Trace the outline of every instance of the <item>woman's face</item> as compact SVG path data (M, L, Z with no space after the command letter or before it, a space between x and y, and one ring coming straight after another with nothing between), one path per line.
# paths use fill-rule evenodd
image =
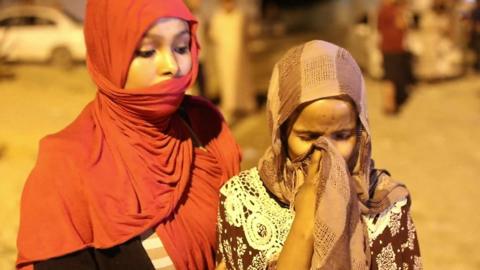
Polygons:
M191 70L192 64L190 45L191 38L188 23L178 18L162 18L153 24L151 28L147 31L137 46L134 56L130 65L126 82L124 89L145 88L175 77L180 77L186 75Z
M343 157L347 163L348 163L353 154L357 141L357 118L355 110L353 106L350 102L338 99L320 99L309 104L302 109L296 118L293 119L294 123L289 125L288 136L288 154L291 160L292 160L308 151L313 143L322 136L327 139L334 145L336 149Z

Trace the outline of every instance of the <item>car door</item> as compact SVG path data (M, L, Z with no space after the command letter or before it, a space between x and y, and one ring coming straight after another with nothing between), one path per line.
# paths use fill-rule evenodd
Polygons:
M32 21L31 29L29 30L28 35L25 39L35 45L35 51L30 53L32 59L45 61L49 59L55 47L62 45L61 42L65 33L59 29L57 22L51 18L44 16L39 15L35 15L30 17Z
M17 18L11 17L2 17L0 20L0 60L3 59L16 60L12 58L12 53L15 49L15 42L14 42L17 38L15 37L16 33L14 25L18 22Z
M42 18L32 15L23 15L19 16L14 16L6 18L0 21L0 27L3 34L0 36L3 36L2 49L8 60L15 61L42 61L47 60L51 52L51 45L49 45L55 37L55 31L56 25L54 21Z

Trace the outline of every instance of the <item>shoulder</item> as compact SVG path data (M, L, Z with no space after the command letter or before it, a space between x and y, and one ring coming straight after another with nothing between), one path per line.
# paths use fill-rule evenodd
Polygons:
M231 178L224 184L220 190L220 194L226 198L231 197L235 197L240 195L243 193L254 193L258 194L259 191L264 191L265 189L259 175L258 171L256 167L255 167L248 170L244 170L237 175Z
M266 201L267 194L259 176L258 172L256 168L252 168L241 172L237 175L229 179L220 189L220 205L219 212L220 216L223 216L226 222L235 227L242 227L243 222L246 217L246 213L252 214L261 210Z
M410 213L410 202L408 197L395 203L388 209L376 216L367 218L366 223L368 231L370 251L372 258L372 265L376 265L375 269L389 269L392 265L402 266L409 269L421 269L421 261L419 244L415 226Z
M72 252L84 247L86 239L91 238L90 222L87 204L87 198L84 193L81 170L85 164L85 160L88 156L88 148L92 138L93 122L88 119L91 117L88 106L73 123L57 133L49 135L41 140L37 160L35 165L24 185L21 198L20 222L17 241L19 252L19 263L53 257L60 252ZM49 243L38 250L38 243ZM42 224L40 230L36 224Z
M219 234L219 248L220 252L227 262L232 268L247 269L243 266L248 266L255 269L265 269L269 262L278 255L282 248L291 227L294 217L293 211L278 204L276 200L271 197L259 176L257 168L244 171L229 180L221 189L221 199L217 225ZM234 255L239 254L240 260L233 260Z
M76 119L63 129L55 133L46 136L40 140L39 147L39 158L46 157L59 157L66 158L70 157L75 159L84 158L88 150L93 143L93 134L95 131L95 127L91 112L90 104L87 106Z
M249 199L253 203L258 202L258 197L251 198L251 194L256 192L249 192L249 183L253 184L256 182L255 178L258 177L258 172L256 175L256 168L254 168L249 170L243 171L228 180L220 189L220 199L218 217L218 226L222 228L222 234L228 234L232 231L243 230L243 225L245 222L245 201ZM252 187L252 191L256 188ZM254 178L254 181L250 180Z
M257 168L256 167L242 172L225 183L220 191L220 212L224 212L227 221L236 227L240 227L247 224L247 228L250 221L253 222L252 218L260 219L269 224L283 224L282 227L293 219L293 212L290 208L280 205L278 201L269 193L260 178ZM256 222L260 222L258 219Z
M395 232L398 226L397 222L399 221L402 216L408 216L410 209L410 201L409 196L405 198L396 202L391 206L385 210L381 213L376 215L371 215L363 216L368 231L369 239L374 240L386 230L389 228L392 230L392 227Z
M77 193L78 183L74 180L79 178L79 170L85 165L89 155L89 151L92 140L93 121L88 121L87 117L89 113L87 107L80 115L80 116L64 129L56 133L47 136L41 139L39 143L39 148L36 162L25 184L24 189L23 196L27 197L32 196L46 196L45 194L49 194L53 197L55 193L59 194L71 190ZM39 190L47 189L43 195Z

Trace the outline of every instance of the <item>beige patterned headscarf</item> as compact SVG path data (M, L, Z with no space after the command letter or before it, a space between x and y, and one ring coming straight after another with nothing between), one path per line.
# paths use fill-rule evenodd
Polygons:
M305 167L309 161L308 156L316 149L323 151L317 183L318 187L315 209L314 252L312 260L312 269L368 269L370 259L366 232L360 214L375 214L380 213L396 202L408 196L408 192L404 186L393 181L385 171L375 170L371 158L371 140L366 108L364 80L358 65L346 50L328 42L320 41L312 41L290 49L280 61L275 65L269 88L267 105L268 121L272 135L271 145L259 162L260 176L269 190L281 200L294 204L295 196L300 184L297 175L305 172ZM360 125L356 149L352 164L348 165L327 139L320 138L310 150L297 160L290 161L286 152L286 142L282 142L282 127L301 105L321 98L346 98L352 100L355 105Z

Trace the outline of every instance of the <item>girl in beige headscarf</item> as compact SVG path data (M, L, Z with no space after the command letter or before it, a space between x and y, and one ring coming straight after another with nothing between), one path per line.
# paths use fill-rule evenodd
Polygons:
M218 262L223 261L227 269L264 269L268 268L291 269L422 269L416 232L409 211L411 201L406 186L392 180L387 171L374 169L371 153L371 139L366 109L364 81L360 70L348 51L323 41L311 41L289 50L275 66L269 88L267 108L272 137L271 145L260 161L258 167L243 172L226 183L221 190L221 198L218 224L219 242Z

